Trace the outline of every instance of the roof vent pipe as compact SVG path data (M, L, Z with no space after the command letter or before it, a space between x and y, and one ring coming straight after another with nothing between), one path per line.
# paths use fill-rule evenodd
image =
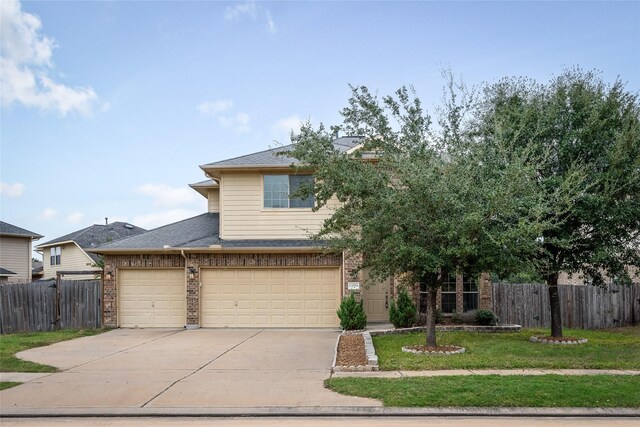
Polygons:
M108 217L105 217L105 225L108 225Z

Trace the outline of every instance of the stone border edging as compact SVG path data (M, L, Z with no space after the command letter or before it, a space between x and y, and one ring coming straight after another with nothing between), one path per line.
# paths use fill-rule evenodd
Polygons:
M334 352L334 356L332 364L332 372L365 372L378 371L378 358L375 351L370 333L367 331L363 330L361 331L343 331L337 338ZM336 366L338 347L340 339L343 335L362 335L363 337L367 361L367 365L349 366Z
M403 346L401 350L404 352L433 356L446 356L450 355L461 354L465 352L465 348L457 346L447 346L450 347L455 347L455 350L443 351L437 351L421 350L413 348L417 346Z
M584 338L580 338L573 340L556 340L550 339L550 340L543 338L532 336L529 340L530 342L535 343L547 344L556 345L575 345L584 344L588 342L588 340Z

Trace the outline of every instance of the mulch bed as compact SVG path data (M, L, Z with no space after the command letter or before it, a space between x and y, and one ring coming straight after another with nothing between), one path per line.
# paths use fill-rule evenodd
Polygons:
M367 365L367 360L363 336L360 334L355 334L351 335L341 335L338 345L336 362L336 366L363 366Z

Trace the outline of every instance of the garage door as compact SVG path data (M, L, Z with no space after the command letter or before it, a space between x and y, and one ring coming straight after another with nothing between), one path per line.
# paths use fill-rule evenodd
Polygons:
M217 269L201 270L202 288L202 327L333 327L339 324L336 313L340 297L340 270L336 268L311 269Z
M153 269L143 270L118 270L120 327L181 327L185 325L185 287L184 270Z

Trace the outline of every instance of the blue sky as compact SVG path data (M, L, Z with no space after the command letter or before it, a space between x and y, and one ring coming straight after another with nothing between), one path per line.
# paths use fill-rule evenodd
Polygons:
M349 94L348 84L365 85L383 96L403 85L413 85L429 110L442 96L441 68L448 67L471 85L520 74L543 81L570 65L600 69L608 82L620 75L632 92L640 90L640 3L629 2L124 2L49 2L1 0L2 47L0 139L1 219L45 236L40 243L109 218L151 228L205 212L206 200L186 185L205 179L198 165L269 148L277 141L287 144L289 130L308 117L315 123L337 124Z

